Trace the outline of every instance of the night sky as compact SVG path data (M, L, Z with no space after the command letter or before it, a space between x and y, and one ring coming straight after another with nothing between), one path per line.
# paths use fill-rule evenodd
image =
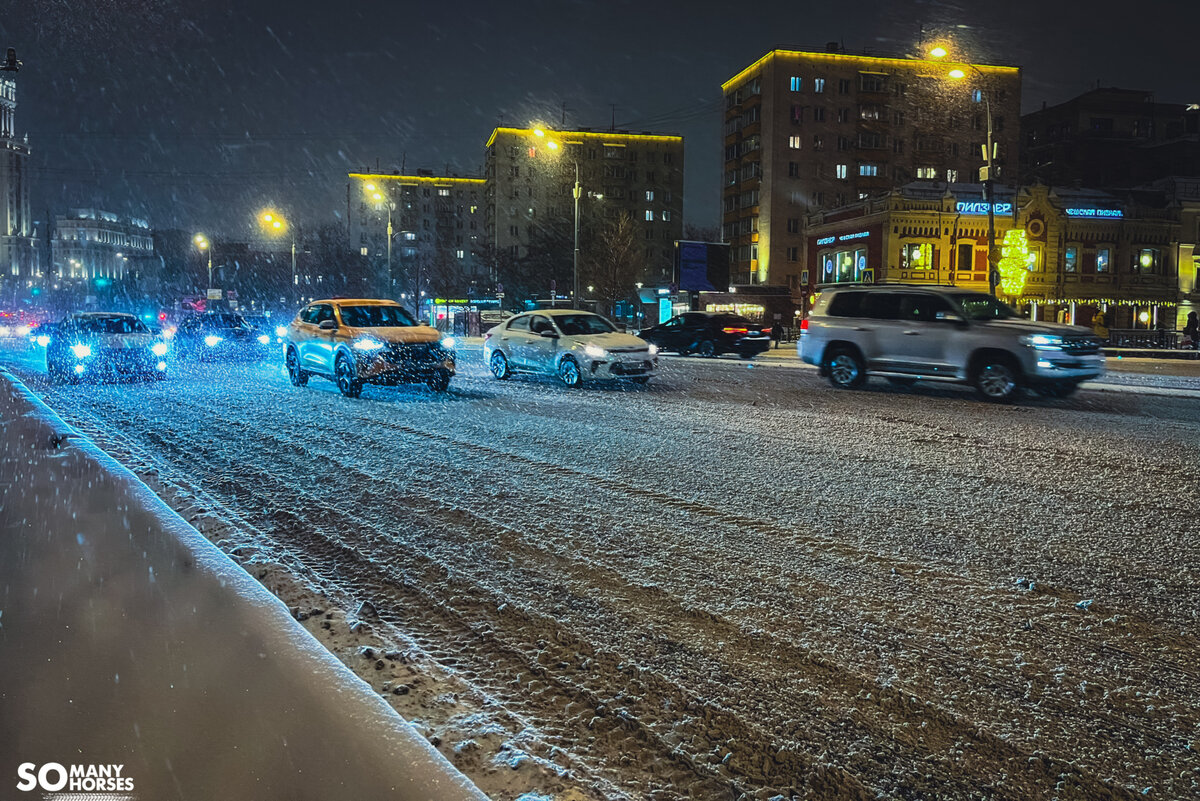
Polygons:
M474 175L482 163L484 143L495 124L525 125L537 118L559 123L565 102L567 125L607 128L614 117L618 128L680 133L687 137L685 219L692 224L716 225L719 202L721 82L772 48L820 49L830 40L854 50L915 54L921 30L953 30L977 62L1022 65L1024 110L1061 102L1098 84L1154 90L1161 101L1200 102L1200 65L1195 54L1200 2L918 2L570 2L470 3L367 0L222 3L183 0L7 0L0 16L0 46L14 46L24 64L19 79L18 132L27 132L33 149L35 218L83 205L147 217L155 227L213 231L228 237L249 236L255 210L273 204L307 224L338 221L346 212L346 172L365 168L450 170Z

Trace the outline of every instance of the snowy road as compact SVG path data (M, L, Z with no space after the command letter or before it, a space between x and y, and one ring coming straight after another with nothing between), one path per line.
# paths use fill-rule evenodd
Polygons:
M426 697L426 713L450 702L465 711L441 736L443 751L495 798L514 797L490 775L520 764L471 761L467 744L483 717L504 732L520 728L532 759L564 770L555 798L954 798L1056 798L1200 798L1200 512L1200 398L1183 394L1083 391L1073 399L993 407L956 388L833 390L810 370L748 368L743 362L670 359L651 387L568 390L549 380L491 381L470 351L447 396L419 388L367 389L360 400L346 400L324 381L293 389L277 365L183 366L165 383L62 387L50 386L30 356L0 355L52 408L146 478L173 504L218 520L339 598L371 601L383 622L406 636L468 691L455 701Z

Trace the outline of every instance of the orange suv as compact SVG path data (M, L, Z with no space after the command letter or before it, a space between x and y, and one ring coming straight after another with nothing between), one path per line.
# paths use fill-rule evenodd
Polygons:
M396 301L369 299L330 299L316 301L301 309L286 330L285 359L291 384L302 387L313 374L333 380L340 391L348 397L357 397L366 383L391 385L405 383L425 383L436 392L445 392L455 371L456 361L453 337L444 337L435 328L419 323Z

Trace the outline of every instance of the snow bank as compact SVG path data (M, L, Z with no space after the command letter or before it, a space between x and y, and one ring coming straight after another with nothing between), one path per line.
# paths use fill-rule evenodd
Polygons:
M119 765L140 799L487 799L367 686L313 640L282 604L171 510L134 476L64 423L11 375L0 371L0 774L0 796L12 797L20 764ZM14 795L39 798L37 791Z

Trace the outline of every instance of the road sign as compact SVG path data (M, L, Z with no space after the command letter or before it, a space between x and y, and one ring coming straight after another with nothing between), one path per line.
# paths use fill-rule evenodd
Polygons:
M556 291L556 282L553 278L550 281L550 289L551 293L555 293Z
M875 283L874 273L874 269L869 268L861 270L861 281L864 283Z
M211 300L220 300L222 297L222 289L207 289L207 298Z

